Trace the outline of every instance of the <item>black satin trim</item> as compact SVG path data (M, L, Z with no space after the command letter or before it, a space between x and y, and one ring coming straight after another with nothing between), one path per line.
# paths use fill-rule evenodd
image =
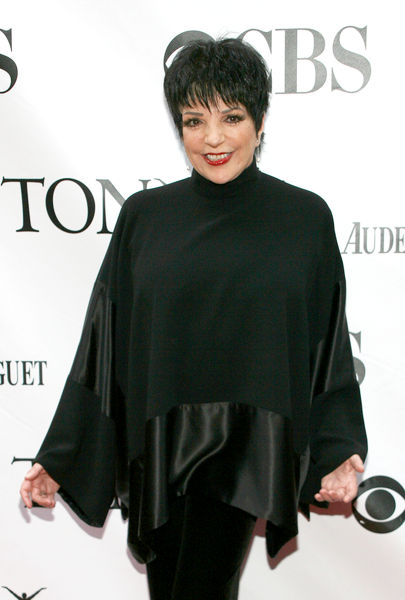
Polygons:
M327 507L327 503L318 503L314 498L314 494L318 491L322 477L333 470L350 456L357 453L364 461L367 453L367 439L364 426L359 387L355 372L345 312L346 291L344 279L337 281L332 300L331 318L328 327L327 335L317 345L311 359L311 404L309 440L310 444L310 461L308 474L300 494L300 508L309 516L308 503Z
M345 312L346 293L344 281L338 281L335 288L331 313L334 320L330 323L328 336L319 342L313 356L312 363L312 382L311 397L342 387L342 383L355 381L354 365L350 355L350 343Z
M272 556L276 553L283 542L297 534L297 510L300 482L304 479L307 468L307 457L299 457L293 451L291 421L279 414L251 406L224 402L184 405L174 408L166 415L150 419L147 424L146 431L145 455L131 463L128 544L135 558L141 562L148 562L155 557L153 546L153 531L169 520L171 500L177 496L195 493L204 495L231 505L270 522L272 539L268 547Z
M111 418L113 410L114 378L113 372L114 358L114 315L113 304L106 294L106 286L98 279L93 289L85 319L81 338L71 371L70 377L96 394L101 400L101 412Z

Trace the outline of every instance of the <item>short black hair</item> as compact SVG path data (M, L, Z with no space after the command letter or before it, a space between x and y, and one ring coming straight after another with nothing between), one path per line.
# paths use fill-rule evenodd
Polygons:
M242 104L254 121L256 132L260 129L263 117L267 111L271 89L271 77L263 57L250 45L237 38L226 38L217 40L197 40L189 42L179 51L166 73L164 83L165 96L172 116L181 138L183 134L181 109L185 106L191 107L198 102L207 108L211 105L215 105L219 96L229 106L238 103Z

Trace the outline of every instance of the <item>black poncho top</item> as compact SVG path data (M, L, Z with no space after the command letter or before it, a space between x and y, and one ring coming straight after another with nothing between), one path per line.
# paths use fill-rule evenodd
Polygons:
M102 527L115 494L129 522L128 543L136 559L146 563L155 557L151 532L169 519L172 498L188 493L207 495L267 520L267 548L273 556L282 544L297 533L297 508L307 506L320 486L320 479L355 452L365 458L366 442L358 385L356 380L344 312L345 296L344 274L329 208L320 197L259 172L254 162L238 178L223 185L213 184L194 171L191 178L134 194L124 204L93 291L76 357L53 422L36 459L61 486L60 493L85 523Z

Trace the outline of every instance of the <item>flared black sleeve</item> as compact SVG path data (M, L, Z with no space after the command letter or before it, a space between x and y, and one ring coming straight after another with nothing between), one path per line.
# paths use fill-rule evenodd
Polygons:
M114 413L120 392L116 379L114 356L116 345L115 323L116 315L116 287L117 267L123 251L122 240L126 209L122 209L115 230L92 292L79 345L56 412L47 434L35 459L61 487L59 493L82 520L93 526L102 526L115 494L116 470L116 428Z
M318 505L313 496L319 491L322 477L331 472L353 454L359 454L364 461L367 453L367 440L363 417L359 387L355 372L345 312L346 296L346 286L343 265L333 229L332 216L325 236L309 309L312 314L311 393L310 428L309 433L310 459L309 470L299 498L303 506L309 503Z

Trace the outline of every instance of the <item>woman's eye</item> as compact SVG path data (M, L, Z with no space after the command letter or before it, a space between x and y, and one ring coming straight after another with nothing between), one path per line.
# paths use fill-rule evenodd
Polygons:
M200 124L200 120L195 118L191 118L193 119L189 119L183 122L183 126L188 127L195 127Z
M243 118L242 116L238 115L234 114L236 115L228 115L227 118L227 122L233 123L237 123L241 121Z

